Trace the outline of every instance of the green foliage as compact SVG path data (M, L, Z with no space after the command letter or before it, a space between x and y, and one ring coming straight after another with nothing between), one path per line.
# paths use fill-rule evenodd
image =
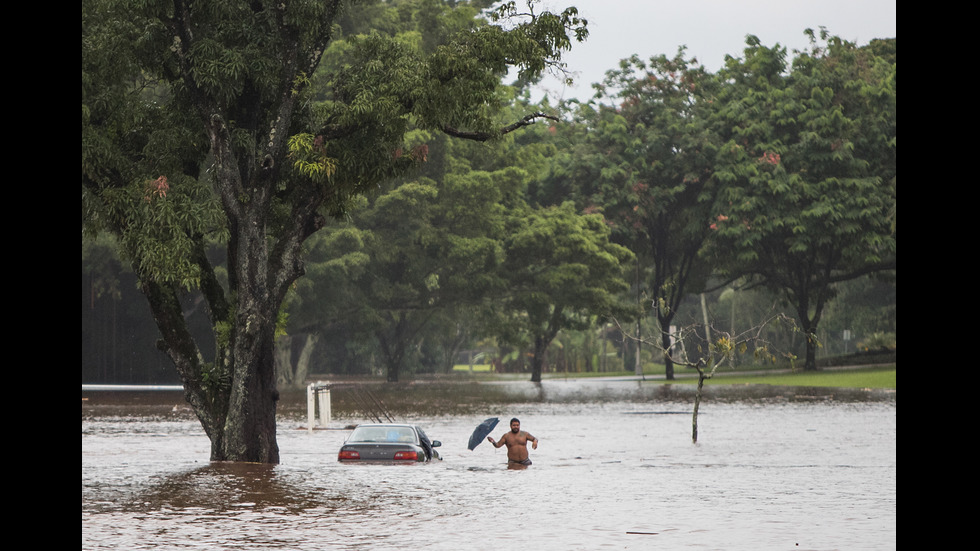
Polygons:
M894 135L888 138L887 110L881 113L858 99L868 87L876 85L875 77L854 65L855 47L835 40L824 57L805 55L796 61L796 71L784 79L755 80L746 90L732 90L738 97L724 99L729 106L721 115L733 128L729 142L722 148L716 178L727 184L719 201L715 228L719 241L733 248L744 269L764 274L778 289L786 279L765 267L800 263L803 258L820 261L832 271L859 272L867 266L888 263L894 253L894 235L888 222L894 203L894 168L880 163L880 159L894 157ZM749 62L739 67L731 63L728 69L741 75L750 74L755 66ZM867 143L867 125L877 126L878 142ZM752 61L770 52L753 49ZM774 255L785 255L786 261L774 262Z
M214 404L222 393L227 391L231 383L231 376L227 369L218 364L210 363L206 363L202 366L200 383L206 394L209 400L209 403Z
M215 323L215 327L216 343L219 348L227 348L230 343L232 332L232 325L228 321L222 320Z
M896 203L894 65L874 56L872 51L821 33L827 44L820 47L811 32L812 51L798 55L789 74L778 68L783 58L781 50L765 48L750 40L743 63L730 60L722 76L735 84L720 93L719 127L730 129L719 154L714 178L722 185L716 204L712 243L716 258L725 260L718 266L729 274L748 274L789 299L808 338L807 368L813 368L816 327L824 308L836 291L835 283L895 267L896 239L893 217Z
M624 269L634 258L628 248L609 242L609 230L600 214L578 214L570 202L560 206L537 209L526 209L512 213L504 268L507 275L509 292L505 298L506 310L524 314L509 322L518 333L510 332L507 338L512 342L533 342L538 338L550 342L562 328L580 329L593 324L592 315L629 319L633 314L631 307L619 301L628 284L623 279Z
M897 338L895 333L889 332L875 332L870 335L864 340L859 342L857 346L859 350L870 351L895 348L897 344Z
M525 19L516 25L507 36L514 50L527 53L517 65L519 80L534 80L537 75L550 67L561 70L566 66L559 61L551 62L555 57L552 53L571 50L573 40L581 42L588 38L587 21L578 16L578 10L573 7L567 8L559 14L548 12L536 13L533 2L528 1L525 6L519 6L516 1L504 2L490 13L491 21L513 21L521 18Z
M537 193L544 201L557 202L572 198L583 211L602 212L612 231L612 240L629 247L636 255L634 300L655 311L657 323L666 331L685 297L703 288L712 266L699 255L711 234L705 221L709 216L717 184L710 178L720 139L711 124L719 82L693 59L685 59L683 47L672 59L662 55L643 60L637 54L621 61L618 69L608 71L604 82L598 85L595 100L578 108L573 125L564 125L556 132L562 134L562 147Z
M291 159L293 158L293 165L300 174L319 184L330 178L337 169L337 163L335 159L330 158L325 155L325 149L322 142L322 138L317 138L309 133L302 133L290 137L288 145Z

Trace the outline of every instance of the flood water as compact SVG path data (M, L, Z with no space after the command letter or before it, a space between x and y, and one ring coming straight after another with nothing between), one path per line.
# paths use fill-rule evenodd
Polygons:
M373 420L339 412L332 430L306 430L305 402L282 406L278 426L280 465L209 463L209 441L197 420L174 398L175 411L156 397L151 404L114 397L114 405L101 408L97 399L82 402L82 549L323 550L389 550L403 548L443 550L529 549L534 550L883 550L897 547L897 423L895 394L863 400L828 394L813 397L792 389L762 397L706 398L700 407L698 444L691 442L691 396L665 393L654 384L545 382L517 384L512 399L481 404L478 408L400 411L396 421L419 423L431 438L442 442L443 461L403 466L339 464L335 458L351 424ZM511 417L520 417L524 429L541 439L527 470L507 469L506 450L484 443L471 452L465 447L471 431L491 415L502 419L492 435L499 438ZM416 387L414 401L425 402L426 390Z

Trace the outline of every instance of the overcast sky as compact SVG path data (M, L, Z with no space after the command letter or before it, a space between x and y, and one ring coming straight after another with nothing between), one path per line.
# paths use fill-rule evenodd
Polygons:
M896 37L898 0L545 0L540 5L559 12L567 6L577 6L580 16L588 20L589 37L585 43L576 43L564 57L569 69L577 74L575 87L565 87L558 79L546 78L541 85L551 96L587 100L591 95L591 83L601 81L607 70L616 68L620 59L636 54L645 60L660 53L672 58L680 45L687 45L687 58L694 56L709 70L716 71L722 67L726 53L741 58L747 34L757 35L764 46L783 45L791 58L794 49L805 49L809 45L804 29L826 27L831 34L863 46L872 39Z

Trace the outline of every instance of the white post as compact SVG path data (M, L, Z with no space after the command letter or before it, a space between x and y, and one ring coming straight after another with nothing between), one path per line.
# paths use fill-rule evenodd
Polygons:
M308 423L308 431L312 432L314 428L315 418L315 383L310 383L307 388Z
M318 390L319 406L319 413L320 425L325 428L327 428L331 421L331 391L329 387L326 386Z

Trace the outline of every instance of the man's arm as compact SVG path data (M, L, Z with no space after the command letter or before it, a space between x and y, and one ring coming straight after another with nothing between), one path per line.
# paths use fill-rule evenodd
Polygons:
M495 441L492 437L488 436L487 439L490 443L494 445L495 448L498 448L505 444L509 433L502 436L500 441Z
M532 448L536 450L538 443L538 438L533 436L529 433L525 433L528 440L532 441Z

